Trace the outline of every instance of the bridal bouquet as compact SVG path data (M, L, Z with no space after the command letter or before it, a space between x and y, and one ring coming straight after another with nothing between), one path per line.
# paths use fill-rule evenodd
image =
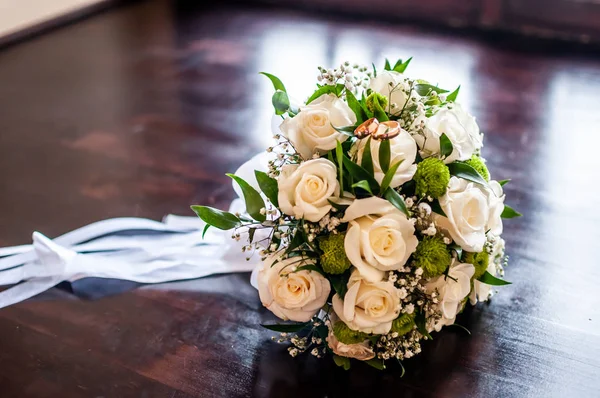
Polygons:
M346 63L334 69L319 68L317 89L303 104L295 105L281 80L265 72L276 90L271 100L279 119L274 133L275 145L267 149L269 156L265 167L244 180L240 175L229 175L238 185L246 203L245 212L226 212L204 206L191 206L207 226L232 231L232 238L244 242L242 249L248 256L259 255L262 261L255 273L260 298L265 307L287 323L263 326L281 333L278 342L291 342L288 351L293 357L306 351L320 358L331 352L336 364L348 370L351 359L363 361L382 370L387 360L402 361L421 352L421 340L432 338L431 333L452 324L466 305L488 300L493 287L510 283L501 279L505 262L502 218L521 216L505 203L503 187L509 180L494 181L480 152L483 136L474 118L456 102L460 87L451 92L419 79L411 79L403 74L411 60L387 63L381 71Z

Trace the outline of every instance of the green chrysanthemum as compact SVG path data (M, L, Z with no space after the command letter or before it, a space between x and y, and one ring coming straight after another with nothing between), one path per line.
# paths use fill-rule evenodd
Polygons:
M377 101L379 105L380 105L383 110L387 109L388 103L388 99L380 93L374 92L367 97L366 102L367 109L371 112L374 112L376 107L375 101Z
M452 259L451 254L442 238L434 236L426 236L418 245L415 252L413 254L414 266L423 268L423 276L426 278L431 278L442 274L450 264Z
M368 335L362 332L351 330L343 321L337 321L333 326L333 332L338 341L344 344L357 344L362 342L367 339Z
M341 274L351 267L350 261L346 255L344 247L344 242L345 234L332 234L319 239L319 246L323 253L320 257L321 266L326 273L333 274Z
M475 268L474 279L478 279L484 274L488 267L489 263L489 254L484 251L479 253L465 252L463 253L462 262L465 263L473 264Z
M413 329L415 324L414 319L414 314L402 314L397 318L393 321L392 325L391 332L396 332L401 336L409 332Z
M425 159L417 165L417 169L414 176L414 180L416 184L416 194L419 196L430 196L434 198L437 198L445 194L450 178L450 173L448 168L443 161L434 157L430 157Z
M475 169L486 181L490 181L490 176L489 171L482 158L476 155L474 155L468 160L464 162L469 165Z

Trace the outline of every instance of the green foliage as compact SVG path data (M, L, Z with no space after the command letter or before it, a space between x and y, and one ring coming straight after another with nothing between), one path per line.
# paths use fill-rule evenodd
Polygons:
M506 281L496 277L486 271L478 280L483 283L494 286L499 286L511 284L511 282Z
M393 321L392 325L391 332L396 332L401 336L409 332L414 329L415 324L414 319L415 318L414 314L406 314L401 314L401 315Z
M378 370L385 370L386 368L385 364L383 360L377 359L376 360L375 358L364 362L368 365Z
M486 180L480 175L478 171L468 164L464 162L457 161L449 164L447 166L450 172L450 175L454 176L486 186L487 186Z
M442 237L432 236L426 236L419 243L413 255L414 266L423 268L423 278L430 278L441 275L449 266L452 260L452 257L447 245L443 241Z
M274 206L278 207L278 184L276 180L270 177L265 173L259 170L255 170L255 176L257 180L259 186L261 190Z
M290 107L290 102L287 93L283 91L277 90L272 97L272 103L275 109L275 113L278 115L281 115L288 111Z
M344 357L336 355L333 355L333 358L334 362L337 366L341 367L346 371L350 369L351 365L350 359L348 357Z
M238 217L231 213L212 208L207 206L202 206L194 205L190 207L198 216L202 220L209 225L222 230L228 230L237 227L241 225L241 221ZM204 234L208 228L205 227Z
M410 218L410 213L407 208L403 198L393 189L392 188L388 188L385 192L384 197L393 205L403 213L408 217L406 218Z
M442 89L436 86L426 83L419 83L414 86L415 91L421 96L426 96L430 95L432 91L434 91L439 94L446 93L448 92L448 90Z
M379 184L375 179L372 173L370 173L361 166L353 162L345 156L343 158L343 163L352 178L358 180L366 180L370 186L372 194L377 194L379 191Z
M261 222L266 221L266 215L259 213L261 209L265 208L265 204L263 199L259 193L250 185L246 181L239 177L235 175L227 173L226 175L235 180L242 190L244 197L246 206L246 210L251 217L255 220Z
M261 324L261 326L267 329L278 332L283 333L293 333L298 332L310 326L312 322L303 322L305 323L300 323L278 324L273 324L269 325L265 324Z
M378 156L381 169L385 174L388 170L390 165L391 152L390 145L390 140L382 140L379 147L379 151ZM386 190L381 189L384 191Z
M449 102L455 102L458 95L460 88L460 84L455 90L446 97L446 101Z
M438 198L446 193L447 188L450 178L450 173L449 169L442 160L430 156L417 165L417 169L413 178L416 184L416 192L417 196L430 196L434 198Z
M367 97L366 102L366 106L369 111L374 114L376 110L377 104L383 109L387 109L388 103L388 98L385 96L377 92L373 92Z
M339 84L335 85L327 85L319 86L315 92L310 96L306 102L307 105L321 96L325 94L334 94L337 96L339 96L345 88L343 84Z
M387 107L387 99L381 95L377 96L376 93L372 93L369 97L371 97L370 106L373 110L372 111L373 116L380 122L388 121L389 118L385 110ZM380 101L381 98L384 98L386 102L385 107Z
M279 90L285 92L286 92L286 89L280 79L273 75L265 72L261 72L259 73L269 78L273 85L275 90Z
M360 165L370 174L372 175L374 174L373 163L371 152L371 142L372 138L373 137L369 136L364 147L361 161Z
M464 251L461 262L466 263L473 264L475 268L474 279L479 279L486 271L488 267L489 263L489 254L484 251L478 253L468 252Z
M441 135L440 140L440 152L442 156L442 157L446 158L450 156L451 155L453 151L453 147L452 143L445 133Z
M350 277L350 273L349 270L339 275L335 274L329 275L329 280L333 288L342 300L343 299L348 289L347 285Z
M393 68L393 70L399 73L404 73L406 69L412 60L412 57L411 57L404 62L400 59L397 61Z
M511 218L520 217L523 215L509 206L505 204L503 212L501 213L501 217L504 218L508 219Z
M345 234L331 234L326 236L325 236L318 239L319 248L323 253L320 257L320 262L321 266L326 273L333 274L342 274L351 267L351 263L346 254L344 247Z
M503 187L505 185L512 180L510 179L506 179L498 181L499 185Z
M358 125L368 119L367 114L365 110L361 104L350 90L346 90L346 98L348 105L352 110L356 116Z
M469 165L479 173L483 178L486 182L489 182L490 178L489 170L488 169L481 157L477 156L478 155L474 155L468 160L464 162Z
M432 340L432 336L428 333L426 326L426 318L424 313L420 311L416 313L415 322L415 323L419 332L420 333L425 337Z
M402 159L394 164L391 168L388 169L383 178L381 184L381 192L385 192L391 183L392 180L399 166L403 163L404 159ZM385 140L382 142L389 142L389 140Z
M333 332L338 341L344 344L356 344L364 342L369 336L365 333L364 333L350 329L343 321L337 321L333 326Z
M351 185L352 188L359 188L364 190L370 194L372 196L374 196L373 192L371 190L369 183L365 180L361 180Z

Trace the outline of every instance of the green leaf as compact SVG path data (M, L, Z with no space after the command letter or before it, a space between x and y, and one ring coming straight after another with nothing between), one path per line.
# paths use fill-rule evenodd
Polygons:
M487 271L485 271L485 272L478 280L483 283L486 284L494 286L501 286L511 284L511 282L506 281L496 277L491 274Z
M361 165L368 173L372 175L374 174L373 169L373 164L371 152L371 142L372 138L370 135L365 145L361 161Z
M365 361L365 363L374 368L379 370L383 370L387 368L386 367L383 360L375 359L370 359L372 360Z
M317 272L323 275L323 276L327 276L324 272L323 270L312 264L307 264L309 265L304 265L299 267L294 271L292 272L297 272L305 270L308 271L312 271Z
M484 178L472 167L466 163L460 162L454 162L447 165L449 169L451 175L486 186L488 185Z
M332 124L331 123L332 128L341 133L349 136L354 137L354 130L355 130L357 126L354 125L348 126L337 127Z
M261 324L261 326L267 329L278 332L285 333L292 333L297 332L309 326L310 326L311 322L306 322L302 323L279 324Z
M309 98L306 103L307 105L321 96L325 94L329 94L332 93L338 96L344 89L345 88L343 84L339 84L335 85L324 85L319 87Z
M451 155L453 151L453 147L452 143L445 133L443 133L440 138L440 152L442 156L446 158L450 156Z
M406 60L408 61L403 62L400 60L397 62L393 69L395 71L400 73L404 73L404 72L412 60L412 57Z
M422 83L418 83L420 84L416 84L414 88L417 93L422 96L426 96L430 94L433 90L439 94L448 92L448 90L442 89L436 86L430 85L432 84Z
M270 79L275 89L275 90L279 90L285 92L286 92L285 86L284 85L281 81L280 79L273 75L265 72L259 72L259 74L261 74L265 76Z
M336 355L333 355L333 358L334 362L337 366L341 367L346 371L350 369L351 365L350 359L348 357L344 357Z
M272 103L275 109L275 113L278 115L282 115L288 110L290 106L290 102L287 93L278 89L272 96Z
M380 166L383 172L385 173L388 171L390 163L391 152L390 147L390 140L382 140L379 147L379 151L378 155Z
M204 228L203 231L202 235L202 239L204 239L206 233L210 227L211 225L207 223Z
M368 172L361 166L353 162L345 156L343 158L343 163L346 168L349 172L352 177L358 180L365 180L368 182L372 192L375 194L379 192L379 185L372 174Z
M261 190L274 206L278 208L278 185L277 180L270 177L264 172L255 169L255 176L259 186Z
M249 228L248 233L248 239L249 243L252 243L253 241L256 230L256 228Z
M416 316L415 319L415 323L419 332L424 336L432 340L433 339L431 335L429 333L426 328L426 319L424 313L423 313L419 311Z
M378 97L374 97L373 100L373 105L374 109L373 113L374 117L378 119L379 122L389 121L389 118L380 103Z
M455 102L458 95L460 88L460 84L455 90L446 97L446 101L449 102Z
M398 168L402 163L405 160L403 159L398 162L394 164L391 168L389 168L385 174L381 184L381 192L386 192L386 191L390 184ZM385 140L382 142L389 142L389 140Z
M372 195L374 195L373 194L370 188L369 184L366 180L362 180L352 184L353 189L354 188L360 188L366 191Z
M333 288L340 298L344 298L348 288L347 286L350 275L350 271L346 271L344 274L338 275L329 275L329 280Z
M344 169L343 164L344 154L342 146L340 142L336 140L336 158L338 166L338 177L341 191L343 191L344 187L343 183Z
M266 207L264 201L260 194L250 185L246 181L239 177L233 174L225 174L234 180L235 180L242 190L244 197L246 206L246 210L251 217L255 220L262 222L266 220L266 215L260 213L260 210Z
M434 201L430 203L430 206L433 212L440 215L444 217L448 217L447 216L441 207L438 199L434 199Z
M458 327L458 328L463 330L464 331L469 335L471 335L471 333L468 328L465 327L459 324L456 323L448 325L449 326L453 326Z
M463 249L458 245L454 244L450 246L450 249L455 251L457 254L458 261L462 259Z
M385 192L384 197L393 205L402 212L409 218L410 214L403 199L395 190L391 188L387 188Z
M377 77L377 71L374 63L372 63L373 71L373 77Z
M239 218L233 214L209 207L205 206L200 206L194 205L190 207L198 216L198 217L211 226L223 230L228 230L240 226L241 222Z
M510 179L506 179L504 180L498 181L499 185L503 187L505 185L512 180Z
M501 214L501 218L505 218L508 219L513 218L520 217L523 215L507 205L504 205L504 209L502 213Z
M357 125L367 120L367 115L365 109L361 105L354 95L350 90L346 90L346 98L348 105L352 110L356 116L357 120Z
M385 70L389 71L392 70L389 60L386 57L385 62L384 70Z

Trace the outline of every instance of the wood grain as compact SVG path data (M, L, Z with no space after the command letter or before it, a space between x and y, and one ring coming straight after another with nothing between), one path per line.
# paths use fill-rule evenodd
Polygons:
M504 224L511 262L505 277L515 283L502 289L490 305L480 305L462 315L458 322L472 330L472 337L457 328L438 333L419 356L405 362L406 376L357 365L347 372L311 357L293 359L258 324L274 319L261 305L246 273L138 288L111 295L94 285L74 285L76 296L58 289L0 311L0 389L2 397L219 397L368 396L505 397L596 396L600 387L600 300L596 283L600 276L597 243L600 233L598 173L600 166L600 114L597 110L600 85L600 60L596 56L520 50L519 42L497 42L375 21L332 20L291 11L224 5L201 8L159 1L137 3L110 11L0 52L0 245L27 243L34 229L53 236L102 218L133 215L158 219L168 213L190 215L189 203L225 206L235 195L225 174L270 143L271 86L258 72L267 70L279 76L293 95L301 99L311 93L318 65L331 66L347 59L379 64L386 58L415 56L408 73L452 88L462 83L460 100L473 112L486 136L484 152L494 179L513 178L506 188L509 203L526 215Z

